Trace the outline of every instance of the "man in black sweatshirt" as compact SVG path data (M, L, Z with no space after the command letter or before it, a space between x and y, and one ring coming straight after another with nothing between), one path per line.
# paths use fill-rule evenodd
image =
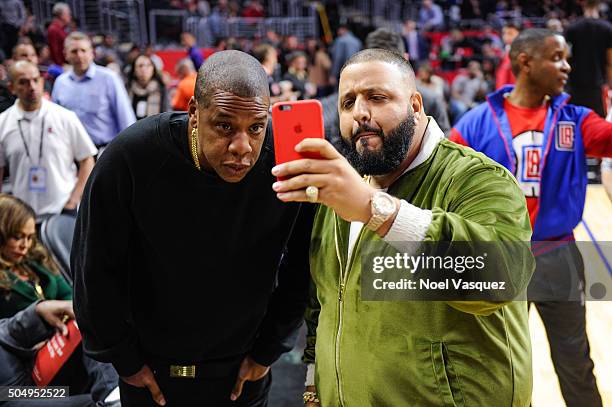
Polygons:
M188 113L165 113L142 120L122 132L105 151L92 172L84 192L76 226L72 254L72 268L74 275L74 306L86 353L95 359L112 363L122 378L120 385L123 406L265 406L270 385L269 366L284 352L291 350L306 307L308 284L308 251L313 208L308 205L282 203L272 189L274 160L272 132L268 127L269 95L266 73L254 58L237 50L215 53L200 68Z

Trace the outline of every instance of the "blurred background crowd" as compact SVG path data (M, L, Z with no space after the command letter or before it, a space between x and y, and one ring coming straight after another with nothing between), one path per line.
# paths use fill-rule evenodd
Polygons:
M514 81L508 57L509 45L522 29L529 27L546 27L565 33L582 14L586 1L570 0L548 0L535 2L526 0L396 0L330 0L317 2L293 0L69 0L64 3L46 0L3 0L0 10L0 113L13 105L15 97L9 89L8 67L23 58L37 65L45 81L45 97L58 101L66 90L54 91L55 80L77 62L64 52L64 40L72 32L83 32L91 38L91 64L108 68L116 73L124 84L136 119L168 110L185 110L192 94L197 70L208 55L219 50L236 49L251 53L259 60L268 74L273 101L316 98L321 99L333 94L341 66L348 57L362 48L367 34L380 27L401 35L406 53L417 74L419 89L435 101L434 116L445 132L468 110L484 100L487 93ZM594 85L606 92L607 78L599 78L589 70L581 69L571 73L568 89ZM609 20L610 7L607 2L597 2L598 19ZM596 166L593 161L592 181L598 181ZM607 108L604 104L597 112L603 116ZM605 65L608 61L593 61L594 65ZM94 138L96 146L102 143Z
M509 44L523 27L544 26L563 32L582 12L579 0L520 1L465 0L433 1L332 1L318 2L268 0L209 0L96 1L76 0L66 2L64 7L57 7L58 3L38 0L4 0L0 15L2 37L0 54L3 110L12 103L10 94L6 90L6 68L14 60L27 57L38 64L46 79L46 90L51 93L54 79L67 67L62 47L65 36L72 31L83 31L92 37L95 63L112 69L122 77L129 90L135 80L143 85L151 81L158 81L165 94L159 109L182 108L181 100L171 98L181 87L178 83L193 75L206 56L217 50L236 49L251 53L261 61L269 75L272 94L277 100L319 98L332 93L342 62L361 47L367 33L380 26L402 33L407 53L422 85L429 88L443 99L452 125L467 109L484 100L486 93L513 79L505 55ZM604 20L608 18L609 6L602 2L599 13ZM180 48L185 48L187 59L180 58ZM143 56L139 64L135 63L139 56Z

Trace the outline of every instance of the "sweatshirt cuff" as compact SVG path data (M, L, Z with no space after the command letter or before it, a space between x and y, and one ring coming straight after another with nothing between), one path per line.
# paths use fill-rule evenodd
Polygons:
M411 204L404 200L400 200L400 207L397 215L390 229L383 239L397 249L403 252L411 252L417 248L424 239L428 229L432 222L432 211L419 208Z
M260 340L253 348L249 354L254 361L261 365L266 366L271 366L286 350L282 347L277 344L267 343L262 343Z
M110 362L121 377L128 377L137 373L145 364L136 339L130 335L123 342L109 350L98 352L88 350L86 340L84 343L86 353L92 358L102 362Z
M305 387L311 386L315 386L315 364L311 363L310 362L307 366L306 377L305 383Z

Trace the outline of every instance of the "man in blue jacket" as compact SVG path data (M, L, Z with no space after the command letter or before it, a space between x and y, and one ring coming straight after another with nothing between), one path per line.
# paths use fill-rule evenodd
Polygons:
M569 50L564 38L553 31L542 29L530 29L521 33L511 45L510 56L513 72L517 79L516 86L507 86L487 96L487 101L466 114L452 130L450 139L484 153L512 171L525 194L533 231L533 247L537 262L536 271L530 284L529 295L543 320L549 340L553 362L567 406L601 406L602 402L596 384L585 325L584 290L584 264L574 241L573 230L581 220L585 199L587 181L586 155L602 157L612 155L612 124L605 121L588 108L568 104L569 96L562 92L571 69L567 61Z

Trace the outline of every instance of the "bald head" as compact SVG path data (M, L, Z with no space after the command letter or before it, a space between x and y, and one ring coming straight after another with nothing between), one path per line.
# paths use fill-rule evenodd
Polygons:
M415 75L411 65L398 50L394 49L393 50L376 48L372 48L363 50L352 55L344 64L340 72L341 74L344 69L353 64L369 62L382 62L394 65L400 69L410 89L414 90L416 86L415 81Z
M230 50L218 52L212 55L203 63L198 72L195 91L195 97L199 105L203 107L208 107L213 94L218 91L229 92L237 96L245 98L261 97L269 100L269 90L267 76L261 64L252 56L240 51Z
M22 109L29 111L33 111L40 108L42 99L44 82L41 77L38 68L30 62L24 60L16 62L9 67L9 75L10 79L9 86L10 91L17 96Z
M26 71L30 71L34 72L38 75L40 73L37 66L26 60L20 60L15 62L9 66L8 71L9 76L9 80L14 83L14 82L22 73Z

